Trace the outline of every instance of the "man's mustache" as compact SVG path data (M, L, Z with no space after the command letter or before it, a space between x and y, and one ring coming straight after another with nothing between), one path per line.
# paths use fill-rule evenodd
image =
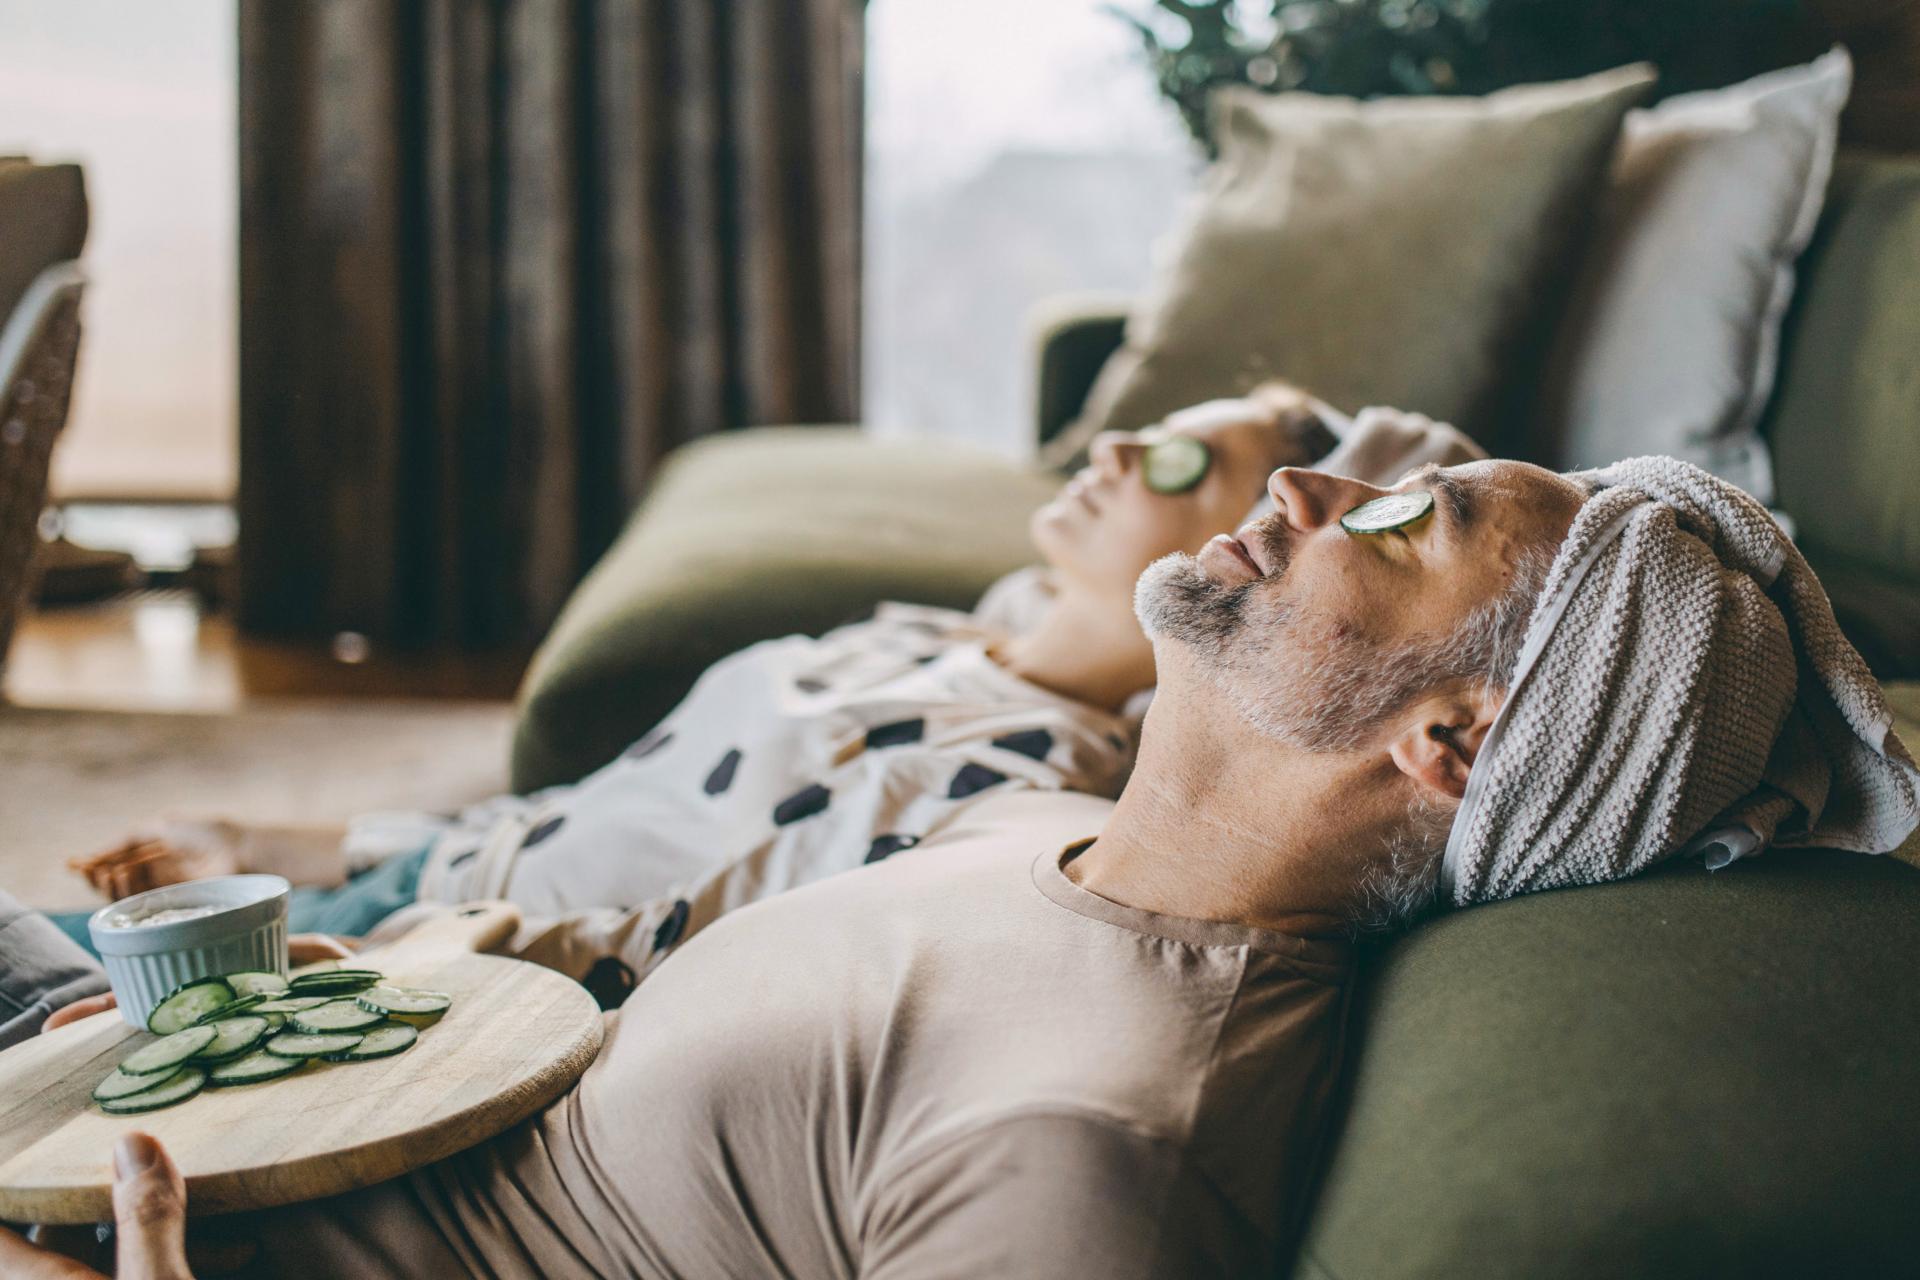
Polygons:
M1256 540L1264 554L1262 561L1270 567L1265 578L1271 579L1283 576L1290 564L1293 550L1293 539L1283 513L1276 511L1258 520L1247 531L1242 540Z

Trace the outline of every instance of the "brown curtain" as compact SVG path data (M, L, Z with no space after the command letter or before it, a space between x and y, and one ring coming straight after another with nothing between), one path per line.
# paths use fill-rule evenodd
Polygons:
M536 641L579 576L614 535L667 449L698 435L749 423L851 420L856 414L859 275L861 0L240 0L241 616L252 631L301 637L351 630L400 645L484 648Z

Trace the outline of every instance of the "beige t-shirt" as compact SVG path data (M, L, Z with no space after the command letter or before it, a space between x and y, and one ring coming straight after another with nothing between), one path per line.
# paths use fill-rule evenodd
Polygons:
M1349 951L1342 943L1133 911L1079 889L1061 870L1063 842L1101 827L1111 805L1090 796L1026 793L979 806L939 843L733 912L670 957L622 1008L606 1050L574 1090L541 1116L461 1156L366 1192L270 1215L261 1232L269 1261L299 1274L870 1278L1247 1276L1289 1248L1337 1069Z

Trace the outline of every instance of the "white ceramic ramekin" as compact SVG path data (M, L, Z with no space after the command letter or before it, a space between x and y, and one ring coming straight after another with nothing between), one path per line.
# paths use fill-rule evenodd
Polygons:
M192 881L128 897L97 911L89 918L89 935L102 958L124 1021L143 1030L152 1008L180 984L197 977L247 970L288 972L287 919L290 885L283 877L250 873ZM138 916L168 909L219 906L215 914L138 928L109 926L108 919L121 915Z

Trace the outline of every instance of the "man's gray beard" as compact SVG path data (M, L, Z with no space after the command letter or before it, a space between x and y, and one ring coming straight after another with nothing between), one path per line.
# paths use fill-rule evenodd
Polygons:
M1193 557L1175 553L1151 564L1136 585L1135 612L1148 637L1184 644L1212 685L1231 701L1251 726L1276 740L1313 752L1353 750L1364 743L1394 714L1434 683L1446 656L1420 640L1401 646L1380 645L1330 618L1256 593L1272 576L1231 587L1208 578ZM1284 551L1278 571L1284 573Z

